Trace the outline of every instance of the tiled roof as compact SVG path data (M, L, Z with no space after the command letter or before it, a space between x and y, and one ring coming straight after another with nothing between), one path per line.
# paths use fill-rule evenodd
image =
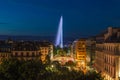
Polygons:
M107 43L120 43L120 35L118 38L117 33L115 33L113 34L111 35L113 36L109 36L105 41Z
M33 51L38 50L37 44L36 46L35 43L31 42L18 42L12 45L12 49L16 51Z
M109 31L106 30L102 32L99 34L95 36L97 37L104 37L104 33L105 34Z

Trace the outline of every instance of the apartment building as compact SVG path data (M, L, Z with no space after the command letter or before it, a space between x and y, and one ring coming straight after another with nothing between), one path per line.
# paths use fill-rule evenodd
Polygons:
M101 74L106 77L104 78L107 80L120 80L120 28L115 28L109 27L108 29L101 34L96 37L96 47L95 62L95 67L97 71L103 73Z

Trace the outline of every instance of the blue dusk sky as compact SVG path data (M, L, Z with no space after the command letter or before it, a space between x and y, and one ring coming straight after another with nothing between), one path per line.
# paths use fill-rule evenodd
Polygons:
M58 26L61 14L63 17L64 36L68 36L72 37L72 36L76 37L83 36L92 36L98 34L109 26L118 27L120 26L120 0L0 0L0 35L23 35L42 36L55 36L57 33Z

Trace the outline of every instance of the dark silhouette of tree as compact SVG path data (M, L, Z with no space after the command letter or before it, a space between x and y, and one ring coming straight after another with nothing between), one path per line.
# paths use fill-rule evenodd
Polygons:
M97 73L96 71L88 71L86 75L86 80L92 80L90 79L95 80L104 80L104 77L101 76L101 73Z
M1 64L0 65L0 80L101 80L105 79L101 76L101 74L94 71L88 71L85 75L82 71L70 70L65 66L62 66L58 63L60 62L54 62L50 64L43 64L42 61L38 60L19 60L12 58L8 59L3 59ZM56 65L53 67L51 67L51 65ZM49 69L53 69L54 70L49 70Z
M19 75L18 71L19 73L18 68L21 64L19 60L12 58L14 59L4 59L2 60L2 64L0 66L0 71L3 75L4 73L4 77L7 79L12 80L17 80L19 76Z

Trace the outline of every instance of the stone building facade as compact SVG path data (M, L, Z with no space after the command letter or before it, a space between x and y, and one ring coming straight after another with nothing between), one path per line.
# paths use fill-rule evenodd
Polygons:
M82 39L81 37L81 39L74 41L73 44L72 49L74 56L75 61L77 65L77 67L81 68L80 69L85 71L86 69L86 39Z
M102 73L102 74L105 78L107 80L120 80L120 28L115 28L109 27L106 31L96 37L96 47L95 62L95 67L97 71Z
M10 57L12 58L16 58L20 60L22 59L27 60L31 60L40 59L44 62L46 59L46 57L47 55L51 57L51 56L53 53L53 47L52 43L51 43L47 41L41 41L43 42L39 41L15 41L11 42L10 40L10 44L7 40L7 42L5 41L0 41L0 63L2 58L6 58Z

